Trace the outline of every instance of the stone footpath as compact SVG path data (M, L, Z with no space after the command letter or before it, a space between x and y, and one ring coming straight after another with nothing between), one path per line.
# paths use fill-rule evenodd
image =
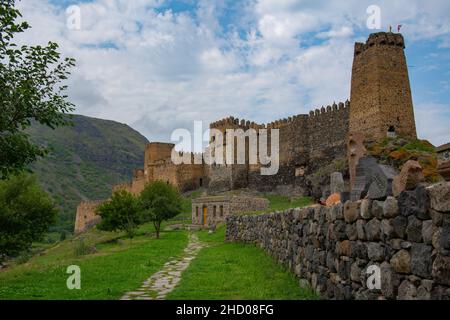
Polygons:
M129 292L124 295L120 300L163 300L168 293L172 291L181 279L182 272L188 267L191 261L195 258L198 253L205 245L202 241L201 243L196 234L190 234L189 238L189 242L187 246L184 250L184 254L180 259L167 262L164 266L163 269L154 274L148 279L143 284L140 288L135 291Z

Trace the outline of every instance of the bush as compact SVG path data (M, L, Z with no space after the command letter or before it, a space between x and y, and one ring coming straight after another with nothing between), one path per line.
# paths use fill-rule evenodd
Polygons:
M139 198L139 205L142 212L142 216L144 220L153 222L156 232L156 237L159 238L160 230L162 221L170 219L178 215L182 210L182 199L177 189L171 185L161 181L156 181L146 185Z
M98 226L99 230L112 231L126 231L128 238L133 238L138 227L141 221L137 199L130 193L124 190L120 190L115 192L109 201L105 202L97 208L96 213L101 216L102 220Z
M34 176L26 175L22 174L5 181L0 181L0 262L8 256L14 257L31 248L32 243L38 241L42 241L51 224L55 222L58 213L50 196L39 187Z

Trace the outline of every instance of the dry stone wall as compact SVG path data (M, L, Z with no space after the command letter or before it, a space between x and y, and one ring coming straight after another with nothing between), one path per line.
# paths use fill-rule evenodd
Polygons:
M341 203L328 207L319 205L254 216L227 216L227 240L258 244L267 252L299 277L301 286L307 281L323 299L450 299L450 183L446 182L429 187L419 186L415 190L402 192L398 198L390 197L383 201L365 199L361 201ZM370 289L367 281L373 272L370 266L376 266L380 272L380 288Z

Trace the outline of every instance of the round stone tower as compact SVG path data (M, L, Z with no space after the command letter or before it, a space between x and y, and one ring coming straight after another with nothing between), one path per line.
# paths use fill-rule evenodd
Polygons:
M399 34L381 32L370 35L366 43L356 43L355 46L351 85L351 104L349 122L349 131L362 133L367 137L378 139L388 136L400 135L412 138L417 138L407 65L404 50L405 46L403 36Z

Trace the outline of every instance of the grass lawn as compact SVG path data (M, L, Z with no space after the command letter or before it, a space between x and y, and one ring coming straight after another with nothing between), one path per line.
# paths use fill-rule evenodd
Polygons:
M316 295L310 289L300 289L298 282L294 275L284 270L282 266L278 265L274 259L266 255L263 250L253 245L224 242L225 227L221 225L215 234L210 235L205 231L198 231L199 238L203 241L208 243L209 247L202 249L182 276L181 280L177 287L168 295L167 299L204 299L208 300L215 299L244 299L248 300L265 299L315 299Z
M12 267L7 270L0 272L0 299L118 299L126 292L138 288L145 279L162 268L163 264L173 257L180 255L187 244L187 231L163 231L159 240L145 235L145 230L151 229L148 225L140 230L139 235L132 240L120 238L121 234L93 231L85 235L85 242L90 245L95 244L97 249L96 253L80 256L75 255L76 240L67 240L50 249L43 255L34 257L27 263ZM81 267L81 290L69 290L66 286L66 281L69 276L66 272L67 267L73 264Z

